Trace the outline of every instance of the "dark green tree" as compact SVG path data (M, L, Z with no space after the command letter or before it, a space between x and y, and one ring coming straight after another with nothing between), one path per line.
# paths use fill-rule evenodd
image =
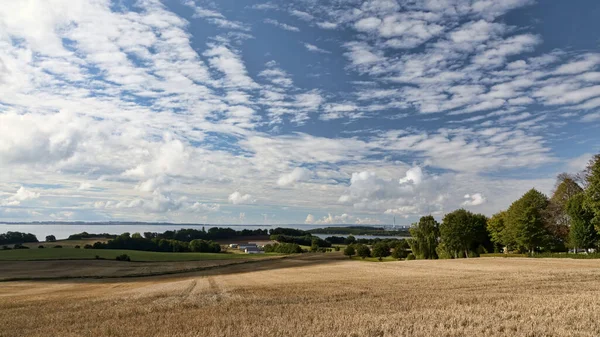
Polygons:
M489 239L486 228L487 224L487 218L479 214L475 214L464 209L460 209L453 212L446 214L440 226L440 237L447 251L456 258L463 254L467 257L478 254L478 247L488 245Z
M594 218L592 220L592 224L594 224L596 231L600 232L600 154L596 154L590 161L584 173L585 181L586 184L584 206L587 210L594 214Z
M557 178L555 190L545 210L545 223L549 236L547 241L554 250L560 250L565 247L569 240L569 228L571 225L571 219L567 212L567 203L572 197L584 191L576 182L576 178L566 173L562 173Z
M355 246L349 245L344 249L344 255L349 256L347 257L352 258L352 256L356 254L356 251L354 247Z
M399 240L394 246L393 248L392 257L396 259L402 259L407 257L410 247L408 244L407 240Z
M45 241L48 242L56 242L56 237L53 235L48 235L47 237L46 235Z
M567 212L571 220L571 224L569 236L570 240L570 246L574 248L575 252L579 249L586 249L593 248L596 244L598 240L598 234L594 227L593 222L594 214L584 207L585 195L583 192L572 197L567 204Z
M438 244L439 234L439 223L430 215L421 217L418 223L413 225L409 230L412 237L408 242L414 255L420 259L436 259L437 257L436 249Z
M359 244L356 249L357 255L359 256L363 259L367 257L370 257L371 253L371 252L368 246L361 244Z
M531 253L538 247L544 244L549 234L545 225L544 218L544 212L549 202L547 197L535 189L531 189L511 205L507 211L506 222L506 229L508 234L514 238L516 244L520 247L525 249Z
M372 246L374 247L373 248L372 253L373 257L377 257L381 262L382 258L386 257L390 255L390 246L385 242L379 242Z
M487 229L490 236L490 239L494 245L496 251L500 251L503 247L507 247L508 251L515 247L515 243L514 238L510 235L511 233L506 228L506 211L502 211L493 215L487 222Z

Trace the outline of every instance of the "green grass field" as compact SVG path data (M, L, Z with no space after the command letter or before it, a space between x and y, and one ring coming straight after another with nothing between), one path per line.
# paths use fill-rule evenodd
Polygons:
M16 261L39 260L58 260L81 259L94 259L98 256L103 259L108 259L113 260L119 255L126 254L130 257L132 261L188 261L211 260L259 258L266 256L275 256L280 255L275 253L259 254L212 253L176 253L154 252L127 250L87 249L63 248L46 248L42 249L36 248L30 249L0 250L0 261Z

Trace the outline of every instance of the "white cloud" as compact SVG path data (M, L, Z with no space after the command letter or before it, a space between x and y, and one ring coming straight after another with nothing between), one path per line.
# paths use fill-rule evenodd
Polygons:
M299 32L300 30L299 28L285 23L280 22L274 19L270 19L268 18L269 19L264 19L263 22L268 24L276 26L288 31Z
M228 198L229 202L236 205L239 204L245 204L254 203L255 201L250 194L243 194L238 191L236 191L231 194L230 194Z
M277 181L278 186L288 186L298 182L308 181L312 177L312 172L306 168L296 167L289 173L282 175Z
M304 43L305 48L310 51L313 52L330 54L331 52L308 43Z
M249 88L256 88L257 84L248 76L247 71L239 55L231 51L231 49L224 45L209 44L210 49L204 52L205 56L209 57L209 61L210 65L220 71L225 75L224 86L230 87Z
M360 20L356 22L354 26L357 30L365 32L370 32L375 30L382 23L381 19L374 17L368 17L370 18L365 18Z
M486 198L481 194L479 193L476 193L472 194L466 194L464 197L465 201L460 205L464 206L477 206L482 204L486 202Z
M92 188L94 186L91 183L87 182L81 182L78 188L80 190L88 190Z
M405 177L401 178L399 181L400 184L406 184L411 183L409 184L420 185L423 180L423 173L421 168L417 166L414 167L409 169L406 173Z
M333 22L319 22L318 21L317 26L323 29L336 29L338 26L339 25Z
M36 199L40 197L40 193L31 191L22 186L13 195L3 200L0 200L0 206L17 206L21 204L21 202L29 200Z
M308 224L313 224L315 221L315 219L313 215L312 214L308 214L305 220L305 223Z
M314 20L314 16L306 12L294 9L290 11L290 14L301 19L305 21L310 21Z

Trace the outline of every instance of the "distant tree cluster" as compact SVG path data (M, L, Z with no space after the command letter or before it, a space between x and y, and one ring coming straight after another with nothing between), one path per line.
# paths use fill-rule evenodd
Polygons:
M577 175L559 174L554 194L549 198L535 189L530 190L517 200L506 210L495 214L489 219L480 214L475 214L463 209L446 214L440 225L432 216L423 216L418 223L413 225L410 231L412 237L408 242L415 257L421 259L456 258L477 256L482 253L502 250L519 253L560 252L572 248L575 252L599 247L600 241L600 155L596 155L589 163L585 171Z
M103 233L95 234L84 232L76 234L74 234L70 235L67 239L68 240L75 240L105 238L113 238L113 239L117 237L117 235L113 234Z
M308 233L325 234L352 235L364 235L383 236L387 236L404 235L408 234L406 230L388 230L382 227L362 226L349 226L345 227L329 227L312 229L307 231Z
M132 234L128 233L124 233L105 243L101 242L96 242L91 248L96 249L120 249L165 252L204 252L217 253L221 251L221 246L217 243L209 240L195 239L189 242L169 239L152 238L152 239L142 237L140 233L136 233ZM83 249L89 249L90 247L87 244Z
M313 236L310 234L303 236L291 236L279 234L277 235L271 235L270 240L276 241L282 243L294 243L300 245L322 247L331 247L332 243L328 241L322 239L316 236Z
M17 244L27 243L34 242L38 242L37 237L33 234L29 233L15 232L10 231L6 233L0 234L0 245Z
M303 251L299 244L291 243L276 243L274 244L268 244L264 246L264 251L267 253L274 253L289 254L302 253Z
M166 231L164 233L146 232L143 233L143 237L149 239L161 239L182 241L189 242L196 239L207 240L220 240L233 239L241 237L254 236L264 236L269 235L269 231L265 229L256 229L252 230L248 229L244 229L239 231L229 228L212 227L206 231L203 227L201 230L195 229L185 229Z
M364 259L368 257L374 257L379 259L380 261L384 258L391 255L394 259L404 259L408 254L408 250L409 246L406 240L390 240L386 241L381 241L374 243L370 248L369 245L358 243L347 245L343 252L347 256L351 257L356 255Z

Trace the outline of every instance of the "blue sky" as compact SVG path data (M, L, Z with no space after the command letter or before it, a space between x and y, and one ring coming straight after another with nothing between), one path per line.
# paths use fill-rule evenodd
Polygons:
M75 220L101 221L114 220L161 221L226 224L255 223L365 224L410 223L427 213L438 217L461 206L488 215L503 209L533 186L550 195L557 173L580 171L592 154L600 152L600 57L598 37L600 6L597 1L545 2L528 0L330 1L166 1L33 1L0 3L0 218L6 221Z

